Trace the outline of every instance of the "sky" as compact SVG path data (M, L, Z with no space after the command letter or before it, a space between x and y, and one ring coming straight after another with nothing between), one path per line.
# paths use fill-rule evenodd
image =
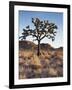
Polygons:
M63 45L63 13L59 12L47 12L33 11L28 11L20 10L19 13L19 36L23 35L20 33L22 33L24 28L27 28L25 27L29 25L30 27L30 28L34 29L34 26L32 22L32 18L40 18L38 19L45 21L43 20L47 20L51 23L55 23L57 26L58 27L56 37L55 35L55 39L53 42L51 39L45 38L40 42L43 43L48 43L52 46L56 48L64 46ZM31 41L32 41L36 44L37 44L37 41L33 41L33 39L32 36L29 36L25 39Z

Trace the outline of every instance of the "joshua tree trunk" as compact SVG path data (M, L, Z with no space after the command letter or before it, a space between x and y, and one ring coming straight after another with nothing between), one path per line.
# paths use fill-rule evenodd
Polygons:
M38 40L38 50L37 54L39 57L40 53L40 40Z

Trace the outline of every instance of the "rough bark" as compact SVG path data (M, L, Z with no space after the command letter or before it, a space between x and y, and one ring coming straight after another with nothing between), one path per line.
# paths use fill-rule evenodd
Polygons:
M38 40L38 52L37 54L39 57L40 53L40 40Z

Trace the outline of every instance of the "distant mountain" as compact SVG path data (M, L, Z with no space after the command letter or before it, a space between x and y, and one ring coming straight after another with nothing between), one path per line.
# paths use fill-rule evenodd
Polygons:
M37 49L37 45L34 43L30 41L25 41L27 40L23 41L19 41L19 49L33 49L31 48ZM41 49L44 50L48 50L52 51L57 50L63 50L63 47L57 48L52 47L50 44L46 43L41 43L40 46Z
M63 48L64 47L60 47L55 49L60 51L61 50L62 52Z
M51 50L51 51L56 49L54 48L49 44L47 43L41 43L40 46L41 49L46 50Z
M19 49L31 49L32 47L36 47L36 46L33 42L29 41L25 41L27 40L23 41L19 41Z

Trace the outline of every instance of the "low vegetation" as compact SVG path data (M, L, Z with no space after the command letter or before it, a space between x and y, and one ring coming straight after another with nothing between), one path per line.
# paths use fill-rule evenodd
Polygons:
M44 45L42 45L40 53L40 55L38 56L36 51L37 51L36 45L35 45L30 42L27 42L29 43L22 41L24 42L19 42L20 46L19 51L19 79L35 78L39 78L54 77L62 77L63 75L63 50L61 46L61 48L53 49L51 46L47 45L46 44L46 48ZM30 46L29 47L28 49L23 46L25 46L24 43L28 45L26 46ZM46 50L44 49L47 48Z

